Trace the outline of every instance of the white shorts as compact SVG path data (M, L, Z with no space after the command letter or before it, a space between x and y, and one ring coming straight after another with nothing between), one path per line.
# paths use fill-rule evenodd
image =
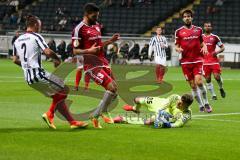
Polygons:
M83 56L79 55L74 57L76 58L76 64L78 69L82 69L83 67L83 60L84 62Z
M64 90L64 81L55 75L49 73L45 71L43 71L42 74L42 76L38 77L38 82L34 82L33 84L29 84L29 86L35 89L43 94L48 97L55 95L55 94L60 92Z
M167 64L166 57L155 56L154 59L156 64L161 64L159 65L167 66Z
M67 58L64 62L69 63L75 63L77 68L82 69L83 67L83 56L79 55L76 56Z

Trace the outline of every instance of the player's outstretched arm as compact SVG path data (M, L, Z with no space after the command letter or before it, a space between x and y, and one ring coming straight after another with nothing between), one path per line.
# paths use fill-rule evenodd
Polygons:
M59 66L61 64L61 60L60 59L56 54L55 52L48 48L45 48L47 49L43 49L45 50L43 51L45 55L49 58L52 58L53 62L55 67Z
M104 47L115 42L120 39L120 34L119 33L115 33L111 38L103 42L103 47Z

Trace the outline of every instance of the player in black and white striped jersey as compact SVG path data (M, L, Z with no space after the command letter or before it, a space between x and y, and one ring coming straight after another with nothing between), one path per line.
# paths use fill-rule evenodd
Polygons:
M150 58L153 50L154 52L154 60L156 64L156 78L158 83L162 83L164 75L166 71L166 53L165 49L168 47L168 43L166 37L162 35L162 29L161 27L157 27L156 30L156 34L155 36L151 38L149 45L149 49L148 53Z
M22 67L24 74L25 79L29 86L37 90L47 96L52 97L53 100L48 112L44 113L42 116L44 120L51 129L57 129L53 123L54 114L57 109L66 119L67 119L71 126L71 128L76 128L83 127L87 126L87 123L74 120L69 112L68 108L64 102L67 96L67 88L64 84L63 80L56 76L47 72L42 68L41 59L41 53L43 52L47 57L52 58L56 68L61 62L57 56L48 46L43 37L36 32L40 32L41 28L41 22L39 18L35 16L28 16L26 21L27 29L25 33L17 38L13 45L13 62L18 65Z

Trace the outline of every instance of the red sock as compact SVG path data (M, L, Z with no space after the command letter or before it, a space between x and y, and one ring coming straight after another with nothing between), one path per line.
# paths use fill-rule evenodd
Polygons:
M161 80L162 82L165 72L165 67L163 66L160 67L159 76L159 80Z
M60 94L56 94L52 96L52 102L48 111L49 112L47 113L54 114L55 110L56 110L57 104L61 99L62 98L58 95Z
M84 78L85 82L85 89L88 89L89 87L90 80L90 76L87 74L86 73Z
M61 102L60 103L60 107L59 105L57 109L59 112L60 113L65 117L67 121L71 124L75 121L72 116L71 113L70 113L68 108L64 100Z
M81 81L82 73L82 69L78 70L77 69L75 82L75 87L78 87L79 85L80 79Z
M157 80L158 81L160 77L159 78L160 72L160 67L161 66L157 65L155 71L156 76Z
M67 96L66 94L57 93L53 96L53 100L48 112L48 114L51 114L48 116L52 116L53 119L54 113L57 109L61 115L62 114L70 124L74 121L74 120L70 113L69 112L69 111L65 103L65 100Z

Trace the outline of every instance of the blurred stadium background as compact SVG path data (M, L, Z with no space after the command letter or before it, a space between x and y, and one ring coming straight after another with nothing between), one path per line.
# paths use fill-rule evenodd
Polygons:
M42 20L43 24L42 32L49 44L49 46L61 56L63 60L72 54L71 46L70 42L71 32L75 25L81 21L83 5L88 2L93 2L97 4L101 7L100 23L102 24L102 35L106 38L116 32L121 33L122 39L116 44L109 46L106 50L106 56L114 63L142 63L147 64L151 63L147 58L147 45L151 36L154 32L155 26L160 26L164 28L165 35L171 44L167 51L168 63L169 66L179 66L178 55L173 48L174 35L174 31L183 24L179 13L185 9L192 9L194 12L194 25L203 26L203 21L211 21L213 24L214 33L220 36L225 45L226 49L219 57L223 67L240 68L240 45L240 31L239 27L240 23L240 1L236 0L90 0L1 0L0 3L0 55L3 57L10 57L12 50L12 40L15 34L23 32L26 15L31 14L38 16Z

